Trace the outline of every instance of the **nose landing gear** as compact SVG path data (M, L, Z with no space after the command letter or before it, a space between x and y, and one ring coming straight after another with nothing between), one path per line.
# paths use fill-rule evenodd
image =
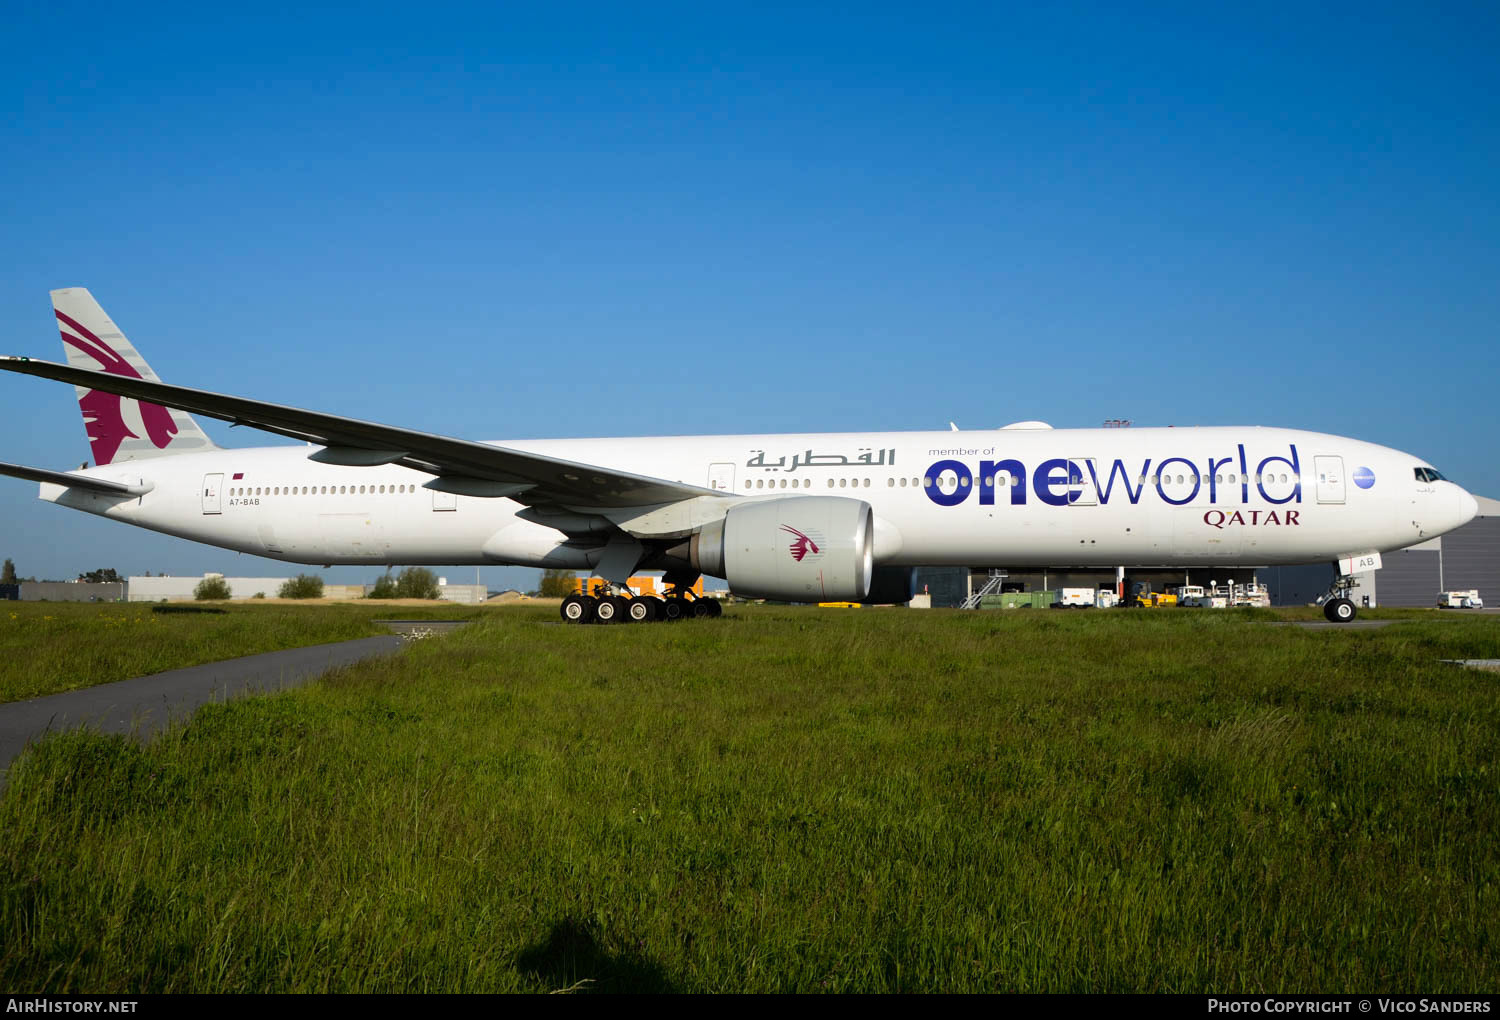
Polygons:
M1357 608L1351 597L1355 586L1356 578L1352 575L1341 575L1335 577L1327 592L1318 598L1317 602L1323 606L1325 618L1334 623L1349 623L1357 617Z

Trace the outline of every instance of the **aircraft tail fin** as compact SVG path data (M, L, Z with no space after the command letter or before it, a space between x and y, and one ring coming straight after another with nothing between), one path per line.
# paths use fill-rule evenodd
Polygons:
M79 386L75 387L95 462L99 465L217 448L188 413ZM162 381L85 288L67 288L50 292L68 363L72 366L156 382Z

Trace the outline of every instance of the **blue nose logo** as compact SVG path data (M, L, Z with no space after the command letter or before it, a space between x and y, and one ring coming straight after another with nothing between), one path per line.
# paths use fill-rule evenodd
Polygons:
M1363 489L1369 489L1374 485L1375 481L1374 473L1367 467L1362 466L1355 469L1352 476L1354 481L1357 486Z

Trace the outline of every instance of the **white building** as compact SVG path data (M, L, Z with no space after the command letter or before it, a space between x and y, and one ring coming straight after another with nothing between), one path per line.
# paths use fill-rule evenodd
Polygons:
M215 573L201 576L183 576L129 577L127 589L127 602L152 602L192 600L197 586L206 578L221 577L230 588L232 600L252 599L258 593L267 598L275 598L283 583L291 579L283 577L226 577Z

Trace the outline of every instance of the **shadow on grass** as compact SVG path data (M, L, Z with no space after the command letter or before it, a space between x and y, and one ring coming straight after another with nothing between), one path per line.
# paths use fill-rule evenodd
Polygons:
M661 967L634 952L612 953L600 946L594 925L566 917L554 924L546 940L522 951L516 961L519 969L535 976L555 991L582 993L605 992L675 992Z

